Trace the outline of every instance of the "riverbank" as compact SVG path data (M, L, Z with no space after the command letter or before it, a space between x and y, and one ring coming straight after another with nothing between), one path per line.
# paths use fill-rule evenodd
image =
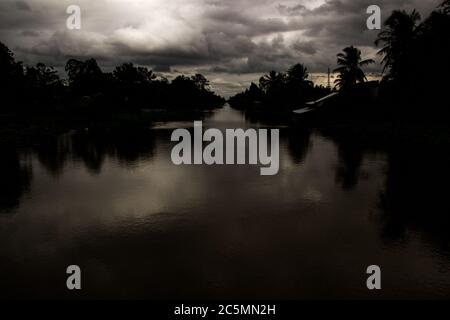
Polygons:
M391 145L424 145L442 148L447 148L450 144L450 130L443 119L427 119L390 117L373 110L358 114L325 112L318 112L306 119L299 117L287 112L243 112L249 123L287 126L293 129L312 129L317 130L323 135L332 138L344 139L351 143L355 143L384 149ZM150 110L135 112L117 112L106 114L66 114L22 115L0 115L0 145L7 145L15 147L27 146L37 144L46 139L73 130L87 130L104 134L113 133L137 133L147 131L156 123L171 121L189 121L202 120L214 111L173 109L172 110Z
M103 133L123 131L132 132L147 130L151 128L155 122L176 121L188 121L201 120L212 111L196 110L183 110L175 109L173 110L152 110L136 112L116 112L108 114L66 114L62 113L58 114L30 115L0 115L0 145L25 146L33 145L47 138L73 130L85 130L98 131Z

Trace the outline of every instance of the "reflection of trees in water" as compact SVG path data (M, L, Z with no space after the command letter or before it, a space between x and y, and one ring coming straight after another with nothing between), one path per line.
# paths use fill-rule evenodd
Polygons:
M386 180L379 193L378 209L380 210L377 218L381 224L383 241L390 242L405 239L407 229L420 232L423 238L440 248L445 248L450 256L448 245L450 238L450 203L448 199L448 184L450 180L450 155L441 149L424 144L417 143L408 145L398 141L389 141L384 144L380 144L380 140L375 137L367 136L356 137L352 134L323 131L324 135L335 143L338 151L338 165L336 169L336 181L343 189L350 190L356 186L361 178L360 170L363 159L368 153L385 153L387 157ZM411 135L418 134L411 131Z
M365 155L367 153L373 150L369 144L365 144L357 139L351 132L327 132L324 130L322 134L333 141L336 146L338 154L338 161L335 173L335 181L345 190L351 190L358 184L360 177L360 168Z
M71 155L73 160L82 162L88 171L94 174L100 174L106 155L111 152L109 152L109 143L104 135L99 136L88 132L84 133L77 133L72 135L72 153Z
M155 142L155 138L154 133L145 132L141 134L140 133L127 135L120 135L115 138L114 149L115 147L114 153L115 157L119 160L122 165L127 166L132 166L143 160L148 160L154 157Z
M247 123L269 129L274 128L280 128L280 138L283 141L287 141L287 145L289 154L293 163L298 164L302 163L305 159L311 146L311 141L312 127L306 124L301 125L294 123L292 117L288 114L264 113L245 111L245 119ZM284 129L288 123L289 127Z
M341 141L341 142L337 144L338 150L338 164L336 168L335 178L337 183L341 185L343 189L350 190L354 188L357 184L359 180L360 176L360 169L362 162L364 154L364 149L360 146L350 143Z
M42 167L46 169L48 173L57 178L64 171L64 167L69 160L80 161L92 173L96 174L100 173L104 162L107 157L117 159L122 166L132 166L144 159L150 159L154 155L155 137L148 132L118 133L95 133L87 131L57 136L48 138L32 149ZM14 148L7 148L2 150L2 157L0 157L0 212L8 212L16 208L24 194L29 191L32 178L32 171L31 162L25 164L21 159L21 154Z
M34 149L35 152L40 163L51 175L55 177L59 176L62 172L68 158L68 155L70 151L70 140L68 135L63 135L61 136L49 136L38 145Z
M3 149L0 159L0 212L8 212L15 209L19 204L21 199L25 193L29 191L32 178L32 167L21 162L18 152L14 149Z
M86 132L73 135L73 152L74 156L82 160L88 169L95 173L99 173L102 165L107 156L118 160L123 166L132 166L144 159L148 159L153 157L155 144L154 136L147 131L137 132L112 132L108 134L102 133L94 133Z
M289 153L293 162L296 164L302 163L305 159L311 146L311 129L306 127L302 128L303 127L291 127L287 132L287 141Z
M448 184L450 177L449 156L437 150L419 148L409 149L403 148L390 152L385 187L380 194L379 208L383 210L380 219L383 224L383 235L385 240L394 240L404 238L406 229L413 229L424 233L429 240L434 240L447 247L450 239L450 204L448 200Z
M278 125L286 126L286 124L292 124L292 118L291 114L287 113L267 112L262 112L246 110L244 114L246 122L255 125L269 126Z
M128 130L127 132L118 132L114 131L108 132L83 131L52 138L39 146L35 149L39 160L43 167L47 169L52 175L56 176L60 174L68 160L81 161L90 172L96 174L100 173L105 160L108 157L118 160L122 165L131 166L143 159L147 159L153 156L155 142L154 141L154 136L146 130L133 132Z

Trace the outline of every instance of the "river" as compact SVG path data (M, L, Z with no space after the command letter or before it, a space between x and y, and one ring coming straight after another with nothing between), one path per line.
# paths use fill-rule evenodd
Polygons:
M242 298L269 299L340 298L450 298L450 243L448 199L446 192L450 175L446 162L438 161L425 150L412 150L405 148L370 148L347 139L325 135L318 130L263 124L250 120L241 112L225 107L203 118L205 127L228 128L280 128L280 170L276 176L260 176L258 166L242 165L208 166L174 166L169 155L173 146L169 136L174 129L193 126L192 122L161 122L144 136L92 134L89 130L68 133L29 148L3 150L0 163L2 175L0 206L0 298ZM66 290L67 265L79 265L82 271L82 291L76 292ZM369 291L366 286L366 268L371 265L379 265L382 273L382 290Z

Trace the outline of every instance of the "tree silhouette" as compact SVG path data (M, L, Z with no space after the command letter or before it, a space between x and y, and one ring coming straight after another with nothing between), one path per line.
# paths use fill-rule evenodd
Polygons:
M125 63L116 67L113 72L113 79L117 84L117 94L121 95L117 98L130 109L130 107L137 108L148 105L152 97L150 96L152 82L156 80L157 76L153 71L145 67L139 67L135 66L131 63Z
M198 73L191 77L191 79L194 83L194 84L198 89L202 91L206 91L209 90L209 82L202 74L198 74Z
M440 8L445 14L450 15L450 0L448 0L444 1L441 5Z
M306 66L300 63L294 65L289 68L286 75L287 89L288 100L296 100L299 102L305 102L305 98L310 95L311 89L314 87L313 82L308 80L309 74Z
M309 76L309 74L307 68L302 64L296 64L289 68L287 72L287 81L292 84L296 85L300 85L306 83L311 83L307 80Z
M83 62L75 59L70 59L66 64L65 69L68 75L70 85L77 94L86 95L94 94L100 92L104 84L106 78L104 74L98 65L96 59L89 59Z
M230 97L229 102L233 108L253 111L257 111L261 109L272 112L280 111L284 112L300 108L305 102L314 100L329 94L331 90L321 86L314 86L313 82L308 80L309 76L307 68L304 64L298 63L289 67L286 73L273 71L270 72L259 79L259 86L252 82L249 88L242 92Z
M35 67L26 67L25 76L26 80L33 86L37 88L43 88L59 84L60 80L56 70L52 67L49 67L42 63L38 63Z
M33 112L36 112L44 110L48 110L56 104L56 100L63 95L63 85L56 70L52 67L47 66L42 63L38 63L35 67L25 67L23 88L27 93L27 107L28 109L32 108ZM36 110L36 105L40 106L40 110Z
M363 82L367 80L364 72L361 68L375 62L371 59L367 59L363 60L361 56L361 52L357 47L351 46L343 49L342 53L337 54L337 64L340 66L333 71L340 73L335 81L337 87L342 90L345 90L359 82Z
M285 84L286 78L285 74L274 71L270 71L269 74L262 76L259 81L260 87L260 88L267 93L268 92L279 89L281 87Z
M384 44L378 54L383 56L384 71L389 69L389 72L386 79L398 79L405 74L410 66L411 62L409 58L409 53L413 48L414 41L416 38L417 32L417 25L421 18L419 13L414 9L410 14L403 10L395 10L392 13L384 23L384 29L379 33L374 45Z
M3 72L0 74L5 75L6 73L10 73L14 71L17 71L17 64L15 60L14 55L10 49L4 44L0 42L0 70Z
M450 36L450 1L446 0L439 6L422 22L419 13L414 10L410 12L396 10L388 17L374 44L382 46L378 53L383 56L382 62L387 73L382 84L383 91L387 97L399 105L397 109L401 112L403 108L408 108L410 113L424 115L421 109L425 102L429 109L433 109L433 112L426 112L427 115L436 114L444 115L449 113L448 106L442 102L447 100L448 78L450 71L450 44L448 40Z
M0 86L3 102L0 108L0 112L28 112L36 113L53 111L67 115L74 113L82 115L93 115L97 118L115 113L148 111L150 109L210 109L223 106L225 100L211 91L210 84L207 78L203 75L198 73L192 76L179 75L171 82L166 78L157 75L150 69L130 63L124 63L118 66L110 73L103 72L96 60L92 58L84 61L72 58L67 61L65 68L69 81L62 81L54 68L41 63L23 68L22 63L16 62L13 54L6 45L0 42Z
M20 101L24 98L22 93L23 79L23 67L21 62L16 62L13 54L6 45L0 42L0 93L1 93L3 102L0 110L9 110Z
M136 85L147 84L156 79L156 75L150 70L145 67L136 67L131 63L124 63L123 65L117 66L113 72L113 76L120 82L125 85Z

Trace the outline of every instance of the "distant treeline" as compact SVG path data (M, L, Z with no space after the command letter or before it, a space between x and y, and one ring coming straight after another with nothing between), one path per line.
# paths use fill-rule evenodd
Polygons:
M276 107L279 110L283 110L298 106L310 100L319 98L331 92L331 89L321 86L315 86L312 82L308 80L309 75L306 67L302 64L296 64L289 69L286 73L272 71L268 74L260 78L258 85L252 82L249 88L243 92L231 97L228 101L233 108L242 109L272 109Z
M422 111L425 107L429 114L433 112L448 113L448 94L450 67L450 0L446 0L423 21L417 11L407 12L403 10L395 10L386 20L383 27L374 44L381 47L378 53L382 58L384 76L379 86L380 105L390 108L394 111L403 112L409 110ZM236 108L268 108L272 110L297 107L303 102L316 99L318 95L324 95L328 89L321 87L315 87L308 79L307 67L302 64L297 64L284 73L273 71L261 78L258 84L252 83L249 89L230 98L230 104ZM338 67L333 71L337 73L336 85L334 89L346 92L346 97L356 87L367 80L362 67L375 62L370 59L362 59L361 51L353 46L349 46L337 55L337 63Z
M208 80L200 73L190 77L181 75L170 81L164 77L158 76L150 69L128 63L118 66L110 73L102 71L95 59L89 59L85 61L70 59L66 64L65 69L68 76L67 80L59 78L57 71L52 67L39 62L36 66L25 66L20 62L16 61L13 54L6 45L0 42L0 86L2 103L0 109L0 113L13 113L17 112L36 113L59 111L95 111L116 110L133 111L143 109L208 109L222 106L226 100L211 91Z

